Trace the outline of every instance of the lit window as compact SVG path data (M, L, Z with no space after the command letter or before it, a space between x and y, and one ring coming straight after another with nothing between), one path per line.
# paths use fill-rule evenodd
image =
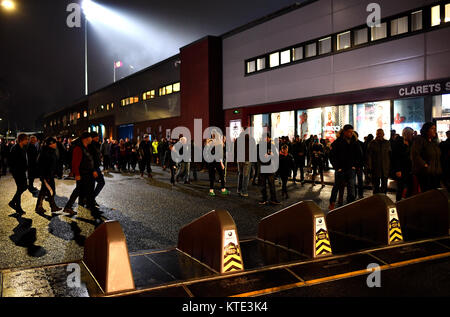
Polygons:
M450 4L446 4L445 7L445 20L446 24L448 22L450 22Z
M124 106L125 106L125 99L122 99L121 101L121 105Z
M438 5L431 8L431 26L435 26L440 24L441 23L440 10L440 5Z
M77 119L80 119L81 115L80 113L77 113Z
M367 28L361 28L363 29L355 30L354 33L354 41L355 45L358 45L363 44L368 42L368 35Z
M286 51L281 52L281 64L285 64L290 62L291 60L290 50L286 50Z
M254 61L247 62L247 73L251 73L256 71L256 61L252 60Z
M134 103L135 103L139 102L139 98L137 97L138 96L134 97Z
M319 40L319 53L320 55L330 53L332 48L331 47L331 37L329 37Z
M166 94L171 94L173 89L172 85L167 85L166 88Z
M86 118L88 115L87 111L85 110L83 113L83 117Z
M406 16L404 17L392 20L391 23L391 36L402 34L408 32L408 17Z
M270 68L275 67L280 65L280 56L279 52L274 53L270 54Z
M337 50L340 50L348 48L351 46L351 33L352 32L348 31L337 35Z
M266 64L265 59L263 56L262 58L258 58L257 61L257 71L262 70L266 68Z
M422 23L422 10L418 11L411 13L411 31L413 32L419 30L421 30L423 26Z
M316 56L317 52L316 49L316 43L312 43L306 46L306 54L305 54L307 58L310 57Z
M159 94L160 96L164 96L166 94L165 87L163 87L159 89Z
M179 92L180 90L180 82L173 84L173 92ZM154 95L154 90L153 93Z
M89 110L89 115L92 115L92 110L93 109Z
M388 37L387 36L387 26L386 21L385 23L381 23L379 27L372 27L371 30L371 40L374 41Z
M293 48L292 51L293 61L295 61L303 59L303 47L300 46L300 47Z
M108 112L109 110L109 104L107 104L106 109Z

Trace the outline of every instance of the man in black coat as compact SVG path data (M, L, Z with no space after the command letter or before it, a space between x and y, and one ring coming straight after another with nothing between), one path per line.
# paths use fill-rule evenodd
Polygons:
M38 175L41 181L41 189L40 189L36 206L35 211L39 213L45 213L46 211L43 207L43 199L48 196L52 214L61 210L56 204L54 199L56 194L56 188L54 179L57 173L58 165L56 152L57 146L57 141L53 138L48 138L45 142L45 144L40 153L37 160L37 167Z
M100 168L102 158L100 148L101 146L99 142L99 136L97 132L91 132L92 142L88 146L88 150L92 157L94 162L94 168L97 173L98 177L94 179L96 183L97 184L94 190L94 199L98 196L105 185L105 180ZM95 204L98 208L99 206L97 202L96 201Z
M361 164L362 159L362 155L359 144L357 142L353 134L353 126L348 124L344 126L343 130L338 139L335 140L331 146L330 159L335 171L335 182L333 186L330 200L329 211L334 209L337 196L339 190L346 182L347 186L347 203L352 203L355 199L355 178L357 166Z
M296 182L297 170L300 169L300 181L303 185L304 183L304 170L306 154L307 150L305 142L302 138L301 140L299 135L295 136L295 141L292 146L292 156L293 154L295 164L293 172L293 179L294 185Z
M151 165L153 153L152 145L149 139L149 135L145 134L143 140L139 145L139 155L141 159L140 166L141 178L142 176L143 178L145 169L147 169L148 177L150 178L152 177L151 173L152 173Z
M33 194L37 192L38 190L34 185L34 180L38 177L37 164L37 160L39 151L38 146L39 145L36 136L35 137L34 135L30 137L30 140L26 150L27 154L28 162L28 190Z
M403 129L402 136L398 138L392 142L392 168L397 184L396 202L401 200L404 189L406 188L406 198L412 196L414 187L412 171L411 149L414 131L412 128L406 127L408 128Z
M13 198L9 203L10 207L16 210L17 213L25 213L21 206L21 195L26 191L28 187L26 174L28 167L26 148L29 140L27 134L19 134L17 142L12 148L9 156L8 161L12 175L15 181L17 188L16 192Z

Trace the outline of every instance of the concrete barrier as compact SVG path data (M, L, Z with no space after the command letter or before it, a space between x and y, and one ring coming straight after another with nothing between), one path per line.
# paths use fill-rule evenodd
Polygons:
M258 237L263 240L269 241L277 245L280 245L290 249L295 250L311 258L315 258L332 255L332 251L328 234L325 216L322 210L312 201L303 201L282 210L261 220L259 224Z
M97 281L102 289L106 293L111 293L123 291L134 290L135 286L125 236L118 221L107 221L99 226L85 241L83 262Z
M399 219L395 203L385 195L381 194L377 194L370 197L362 199L334 210L327 214L326 219L329 231L330 231L331 244L334 249L337 238L337 234L363 241L369 241L375 245L381 245L385 246L403 242L403 237ZM338 249L345 249L346 246L339 246Z
M220 273L228 273L238 271L242 271L244 268L239 240L235 223L231 216L227 211L221 210L212 211L189 224L183 227L179 232L178 245L178 249L186 253Z
M449 206L448 193L444 190L440 189L438 190L431 190L400 201L396 204L405 240L412 240L420 238L428 238L447 235L449 234Z

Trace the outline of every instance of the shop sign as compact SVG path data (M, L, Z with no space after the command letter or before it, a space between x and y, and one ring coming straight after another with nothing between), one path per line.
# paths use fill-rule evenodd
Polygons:
M404 97L416 96L430 94L437 94L446 92L450 92L450 81L444 81L440 82L430 83L424 84L410 85L400 88L398 92L399 96Z

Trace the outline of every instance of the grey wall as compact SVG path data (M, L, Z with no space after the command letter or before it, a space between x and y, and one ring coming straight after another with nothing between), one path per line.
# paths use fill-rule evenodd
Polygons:
M446 28L362 48L245 77L244 72L246 59L319 37L346 30L365 23L368 15L366 8L368 3L377 1L381 6L383 18L432 3L434 1L418 0L384 0L372 1L350 0L320 0L311 4L237 34L223 39L223 107L226 109L281 101L399 84L446 77L450 76L450 40L450 29Z

